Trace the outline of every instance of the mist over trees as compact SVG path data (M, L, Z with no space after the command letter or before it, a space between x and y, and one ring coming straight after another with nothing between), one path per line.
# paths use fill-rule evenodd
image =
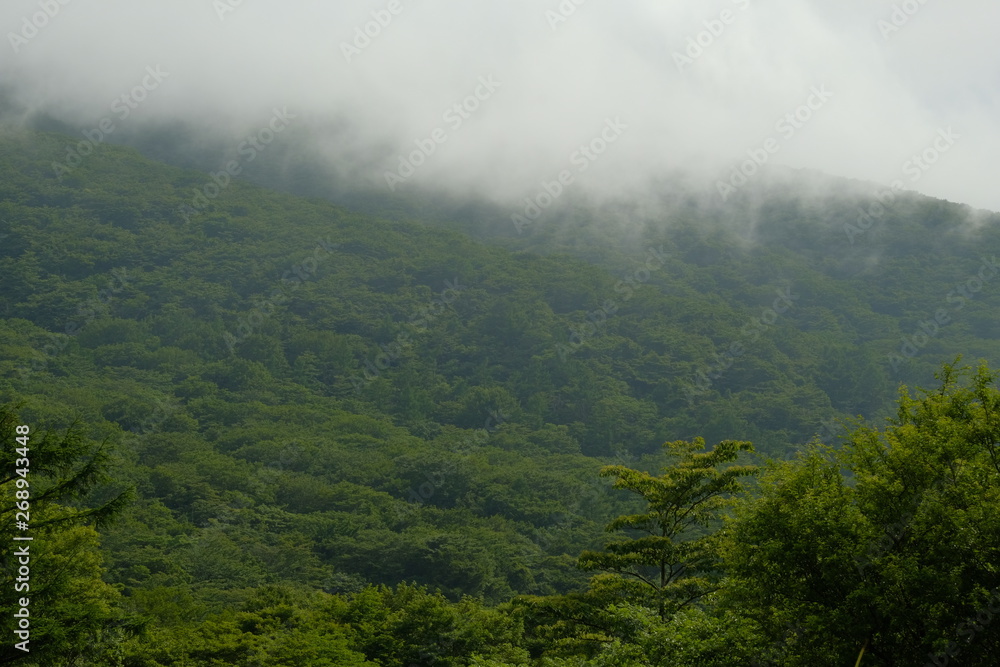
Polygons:
M154 162L131 149L102 144L65 174L55 174L71 137L7 129L0 138L0 424L4 431L3 514L18 512L15 428L30 425L32 558L30 655L8 645L1 660L28 665L800 665L988 664L996 650L997 441L996 220L960 206L905 193L859 236L844 231L878 200L850 183L831 180L817 196L809 173L763 178L723 206L683 197L683 184L664 185L665 218L646 211L633 229L627 204L567 199L523 235L488 201L471 206L371 197L360 212L231 179L215 198L190 202L214 177ZM6 608L19 606L12 542L4 541Z

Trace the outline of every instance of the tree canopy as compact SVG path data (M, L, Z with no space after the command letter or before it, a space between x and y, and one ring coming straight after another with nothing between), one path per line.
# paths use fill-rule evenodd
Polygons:
M844 242L843 225L864 197L847 189L820 201L790 187L761 190L759 205L706 209L682 196L668 219L631 218L635 207L558 206L527 238L500 234L488 203L456 212L358 195L356 211L235 181L194 215L180 210L205 175L156 163L127 148L101 144L68 175L52 171L71 138L4 128L0 133L0 402L12 406L0 415L5 573L13 577L18 424L30 427L33 546L33 637L49 654L10 655L26 664L198 665L251 664L657 665L854 664L986 663L995 650L996 397L993 371L945 366L939 390L895 395L900 383L921 384L958 352L996 364L1000 349L994 321L1000 299L985 267L1000 250L1000 224L971 225L963 208L906 194L858 246ZM4 609L17 601L11 579L4 587Z

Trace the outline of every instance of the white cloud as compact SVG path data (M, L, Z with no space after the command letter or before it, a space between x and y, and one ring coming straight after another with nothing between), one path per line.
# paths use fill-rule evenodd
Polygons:
M139 83L146 65L160 65L171 76L128 122L184 120L211 132L237 134L266 120L273 106L294 108L303 120L335 134L316 138L315 146L328 146L334 163L350 154L355 175L373 183L398 163L398 156L442 123L442 113L473 90L479 77L492 75L503 85L422 167L413 182L482 189L502 197L524 197L564 165L577 146L593 137L607 117L620 116L630 129L579 181L604 192L639 184L669 169L685 168L718 177L774 132L776 119L803 103L812 86L826 85L836 95L775 154L775 163L886 183L899 176L904 161L927 145L939 127L951 127L963 137L914 187L931 195L1000 211L1000 190L995 187L995 156L1000 155L1000 59L994 45L1000 7L989 0L926 0L897 32L884 39L877 21L892 19L894 2L767 0L662 3L652 0L618 3L587 0L553 31L545 13L571 1L398 0L400 9L350 64L340 47L390 1L333 3L305 0L246 0L220 20L210 0L106 0L98 4L72 0L60 8L33 37L12 48L9 37L41 10L38 0L6 0L0 10L5 39L0 48L0 80L15 87L18 103L85 127L108 113L111 101ZM673 58L699 33L719 28L723 10L733 19L680 74Z

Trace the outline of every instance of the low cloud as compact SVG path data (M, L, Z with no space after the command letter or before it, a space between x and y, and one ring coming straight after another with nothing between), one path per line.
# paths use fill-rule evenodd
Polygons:
M121 139L171 125L185 128L191 148L218 150L216 165L225 164L242 138L265 123L275 108L286 108L297 117L295 132L309 133L303 145L350 185L388 189L385 176L439 127L449 132L400 188L429 187L486 194L499 202L517 202L537 193L541 183L566 168L568 158L600 132L607 118L618 118L630 128L574 184L592 195L633 191L679 170L701 178L707 192L771 137L781 137L778 124L821 86L834 94L769 157L769 164L808 168L887 185L897 180L925 194L1000 211L994 161L1000 153L1000 62L993 56L1000 6L986 0L822 3L818 0L737 0L611 3L594 0L450 0L325 3L303 0L105 0L6 0L1 9L0 79L6 108L22 118L46 117L84 131L112 113L112 105L140 84L148 67L170 73L147 99L116 125ZM944 127L962 138L914 183L902 176L904 165L933 142ZM457 127L445 115L475 92L485 76L502 84Z

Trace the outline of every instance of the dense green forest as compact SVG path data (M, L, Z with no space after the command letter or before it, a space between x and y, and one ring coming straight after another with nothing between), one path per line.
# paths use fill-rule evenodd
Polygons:
M0 394L2 434L4 609L18 609L15 525L20 459L30 459L32 581L30 655L14 648L18 618L7 615L2 661L28 665L385 665L846 665L990 664L1000 645L998 551L1000 547L1000 398L993 370L1000 356L999 216L972 216L967 208L910 194L857 228L876 200L855 184L831 181L826 195L805 194L806 180L770 180L721 207L682 197L630 228L628 207L567 205L519 235L494 205L429 209L417 195L399 201L359 195L356 209L154 162L127 148L102 145L67 169L67 136L6 129L0 136ZM16 452L20 424L31 429L25 457Z

